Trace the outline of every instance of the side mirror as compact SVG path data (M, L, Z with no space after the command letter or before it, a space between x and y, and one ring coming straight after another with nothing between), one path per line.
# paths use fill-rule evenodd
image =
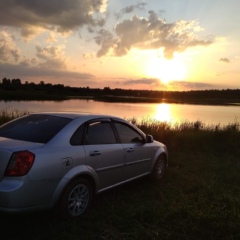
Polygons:
M153 136L151 135L146 135L146 143L152 143L153 141Z

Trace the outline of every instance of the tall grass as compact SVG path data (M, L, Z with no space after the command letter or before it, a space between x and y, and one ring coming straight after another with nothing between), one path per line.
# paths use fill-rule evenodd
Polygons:
M238 122L231 123L224 125L207 125L200 121L192 122L185 122L170 124L172 123L153 121L144 121L140 122L135 122L136 125L146 133L153 135L153 138L166 144L170 150L175 151L208 151L216 153L224 152L228 153L232 148L237 153L239 153L240 148L238 147L240 143L239 141L240 133L240 123Z
M226 125L209 126L199 121L191 123L187 122L172 124L154 121L136 123L144 132L154 135L155 139L161 141L167 145L169 152L169 165L165 175L161 182L156 184L145 178L121 186L103 193L97 196L89 213L81 221L65 222L58 221L51 213L37 213L14 216L6 216L0 215L4 220L1 229L7 233L10 239L56 239L107 240L137 239L142 240L170 239L174 240L199 239L240 239L240 135L239 122ZM9 226L13 231L6 231Z
M28 111L21 111L17 109L1 109L0 112L0 125L1 125L5 123L18 117L23 116L29 113Z

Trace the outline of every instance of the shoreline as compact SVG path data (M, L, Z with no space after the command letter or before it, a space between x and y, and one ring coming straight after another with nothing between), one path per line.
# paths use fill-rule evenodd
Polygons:
M93 100L94 101L118 103L165 103L202 105L223 106L240 106L240 90L207 90L197 91L175 92L154 91L140 90L112 90L90 89L86 90L78 89L76 91L64 89L65 90L51 90L25 89L5 90L0 88L0 101L63 101L73 99Z
M172 99L146 98L138 97L120 96L122 97L116 96L110 96L112 97L106 96L97 97L95 96L66 96L62 98L59 96L55 98L54 97L53 95L50 99L50 97L34 98L2 98L0 95L0 101L8 102L15 101L58 101L79 100L91 100L100 102L119 103L147 103L145 104L157 103L162 104L160 103L173 104L180 104L199 105L220 106L240 106L240 102L231 102L216 100L196 100L189 100L181 101L176 99Z

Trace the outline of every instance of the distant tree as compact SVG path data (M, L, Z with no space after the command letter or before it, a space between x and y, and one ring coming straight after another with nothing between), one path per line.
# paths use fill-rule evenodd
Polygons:
M46 89L51 90L53 86L51 83L46 83L48 84L45 84Z
M103 91L106 93L112 92L111 91L110 87L104 87Z
M64 89L64 85L62 84L55 84L57 85L53 85L53 87L55 90L59 90L60 91Z
M2 79L2 84L6 86L9 86L11 84L11 80L6 78L6 77Z
M11 82L13 86L17 87L21 86L21 81L18 77L17 79L12 79Z

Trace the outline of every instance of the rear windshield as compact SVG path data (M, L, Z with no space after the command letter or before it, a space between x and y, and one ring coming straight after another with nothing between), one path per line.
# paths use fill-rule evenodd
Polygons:
M41 143L47 143L51 139L65 126L71 121L71 119L62 117L47 115L39 114L35 115L29 115L15 120L4 125L0 129L0 136L3 137L18 140L34 142Z

